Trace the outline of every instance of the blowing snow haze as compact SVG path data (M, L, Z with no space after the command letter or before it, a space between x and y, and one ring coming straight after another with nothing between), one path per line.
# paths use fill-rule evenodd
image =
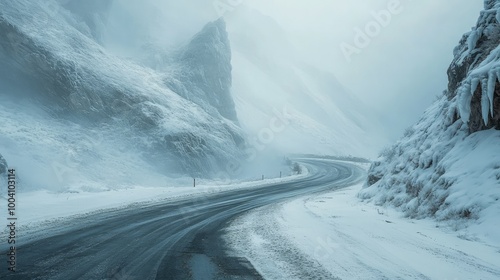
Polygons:
M277 1L154 1L93 1L62 0L58 1L2 1L2 108L3 117L12 121L2 126L1 143L5 148L2 153L10 164L28 167L38 176L29 185L35 187L62 186L88 180L102 182L103 173L111 174L114 183L131 174L147 173L154 184L164 181L164 176L238 177L247 169L269 170L268 162L275 162L289 153L310 153L372 157L416 118L444 84L440 75L432 75L445 65L446 59L438 58L437 68L428 67L416 75L414 65L426 65L436 57L436 48L448 52L457 36L428 40L435 32L423 32L440 25L414 24L419 15L432 11L431 21L445 18L452 22L467 22L460 11L450 13L442 4L420 4L409 1L376 1L358 6L336 1L305 4ZM378 20L382 30L370 36L368 46L356 46L357 32L367 32L365 27ZM343 46L347 44L358 49L347 58ZM433 51L428 57L415 53L424 46ZM382 23L385 10L391 13ZM99 172L95 170L94 165L102 166Z
M0 279L490 279L500 279L500 44L500 0L469 1L355 0L187 0L0 0L0 219Z

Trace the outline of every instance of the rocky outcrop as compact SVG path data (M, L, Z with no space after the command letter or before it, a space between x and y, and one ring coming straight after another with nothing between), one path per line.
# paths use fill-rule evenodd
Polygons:
M194 37L181 53L178 62L183 66L182 74L179 78L186 85L187 91L214 107L224 117L237 123L237 117L234 102L230 92L232 81L231 50L225 23L222 18L214 22L207 24L202 31L195 35Z
M237 124L239 123L231 90L232 86L232 52L224 19L220 18L214 22L210 22L186 44L180 48L168 49L150 42L144 44L141 56L140 63L164 74L163 81L166 86L180 96L200 106L213 116L221 116Z
M448 72L449 82L447 94L450 100L456 97L459 106L460 114L463 120L468 123L470 132L474 132L492 128L500 129L500 85L498 81L500 78L500 66L498 57L500 41L500 3L497 1L485 1L485 10L481 14L476 26L462 37L459 44L454 51L454 58L449 68Z

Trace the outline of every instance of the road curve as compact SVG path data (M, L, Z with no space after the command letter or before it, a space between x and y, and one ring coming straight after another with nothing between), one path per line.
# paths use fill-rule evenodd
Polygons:
M244 258L230 258L225 255L225 245L219 233L231 220L249 210L307 194L333 190L348 186L358 182L364 177L364 171L353 164L316 159L301 159L300 161L310 169L310 176L291 182L277 184L272 186L230 191L205 196L201 199L189 199L106 212L73 220L72 225L65 230L18 246L17 255L17 271L14 275L8 271L4 262L4 267L0 272L0 279L93 279L237 279L263 279Z

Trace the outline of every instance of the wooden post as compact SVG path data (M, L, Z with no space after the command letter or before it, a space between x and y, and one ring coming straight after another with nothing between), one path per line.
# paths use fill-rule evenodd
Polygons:
M193 178L193 187L196 187L196 180L197 179Z

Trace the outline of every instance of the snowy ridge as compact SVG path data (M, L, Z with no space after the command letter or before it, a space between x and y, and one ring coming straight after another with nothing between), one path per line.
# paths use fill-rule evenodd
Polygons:
M500 160L499 101L500 39L500 25L497 19L500 6L500 1L485 1L485 11L481 12L477 27L464 36L454 51L455 57L448 71L449 79L448 89L424 114L419 122L407 130L403 138L391 147L384 150L369 170L367 183L357 196L380 205L391 205L404 212L406 216L414 218L432 217L448 223L455 229L466 228L473 238L498 240L494 236L499 236L498 219L500 215Z

